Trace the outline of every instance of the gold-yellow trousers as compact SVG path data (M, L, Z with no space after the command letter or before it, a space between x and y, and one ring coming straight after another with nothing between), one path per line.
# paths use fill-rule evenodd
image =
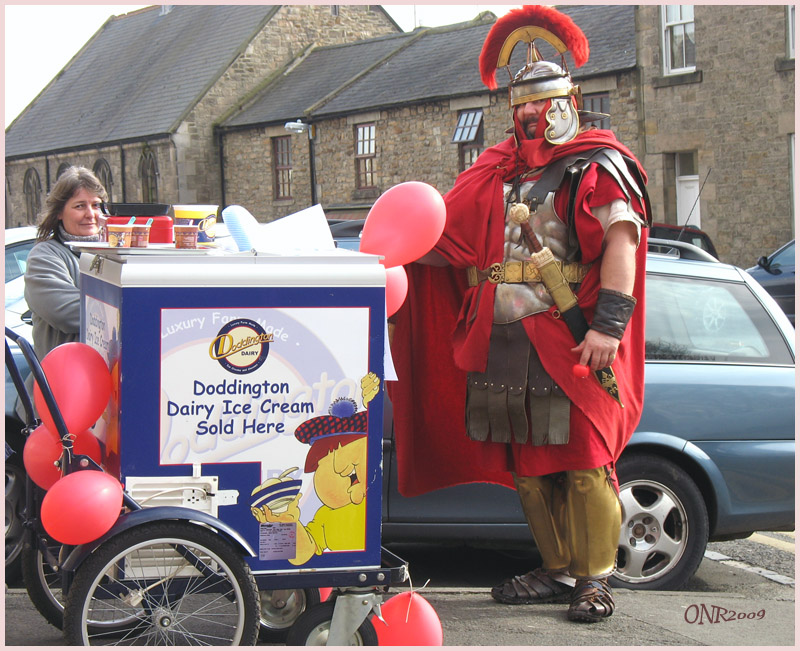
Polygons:
M514 477L523 510L543 560L543 569L564 572L574 578L598 578L607 576L614 572L621 525L621 508L619 498L605 467L587 470L569 471L536 477Z

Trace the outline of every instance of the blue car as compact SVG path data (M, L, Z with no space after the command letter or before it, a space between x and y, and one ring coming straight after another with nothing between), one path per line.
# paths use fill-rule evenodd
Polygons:
M773 296L793 325L795 324L795 243L792 239L770 255L760 257L754 267L747 269L748 273Z
M794 329L774 299L743 270L721 262L691 244L651 240L647 272L646 392L642 420L618 463L623 519L619 542L618 567L612 580L616 586L637 589L677 590L684 586L700 564L708 541L743 538L758 530L794 531L794 400L795 386ZM511 548L533 544L515 492L497 485L475 484L444 489L409 499L397 493L394 446L389 425L384 439L385 486L383 544L408 541L451 542Z

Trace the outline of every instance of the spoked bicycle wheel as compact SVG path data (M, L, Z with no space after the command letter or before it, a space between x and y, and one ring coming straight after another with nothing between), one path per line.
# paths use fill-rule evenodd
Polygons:
M255 645L258 632L260 608L256 584L247 564L238 551L218 534L199 526L179 521L161 521L142 525L113 538L102 545L79 567L66 598L64 617L65 642L71 645L144 645L148 646ZM105 621L118 622L129 617L136 619L136 624L120 632L97 631L98 624Z
M22 575L29 598L41 615L51 624L59 629L63 628L63 597L61 587L61 575L46 561L44 552L36 546L24 548L21 558ZM57 543L50 543L47 548L59 562L63 562L62 546Z

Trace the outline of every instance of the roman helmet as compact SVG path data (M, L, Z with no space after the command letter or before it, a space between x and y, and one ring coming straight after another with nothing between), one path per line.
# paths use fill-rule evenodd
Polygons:
M604 114L584 112L580 87L572 81L565 54L571 52L576 67L580 67L588 60L589 46L585 35L570 17L550 7L539 5L527 5L519 9L512 10L497 20L488 33L481 52L479 62L481 78L484 84L492 90L497 88L495 73L497 68L505 67L509 75L509 106L513 107L531 101L550 99L550 104L545 113L547 123L543 135L550 144L563 144L575 138L579 131L581 121L590 121L608 117ZM525 66L512 77L509 64L512 52L520 42L527 45L527 58ZM561 65L544 60L536 45L536 39L545 40L561 55Z

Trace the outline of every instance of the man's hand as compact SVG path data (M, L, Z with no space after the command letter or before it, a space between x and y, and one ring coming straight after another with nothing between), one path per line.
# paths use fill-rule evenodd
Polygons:
M580 355L579 364L587 366L593 371L611 366L616 356L620 341L614 337L590 329L587 333L582 343L570 350L572 352Z

